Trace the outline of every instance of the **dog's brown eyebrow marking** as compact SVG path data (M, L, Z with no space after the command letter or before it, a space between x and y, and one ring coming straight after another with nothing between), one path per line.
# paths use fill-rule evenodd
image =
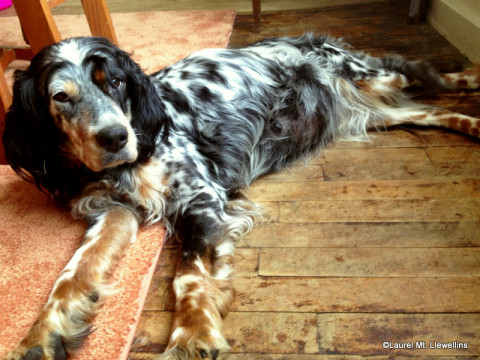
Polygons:
M65 82L64 87L63 87L65 92L70 96L72 96L74 97L79 95L79 89L77 83L71 80L69 80Z
M96 69L93 74L94 78L98 83L102 83L106 81L106 73L99 69Z

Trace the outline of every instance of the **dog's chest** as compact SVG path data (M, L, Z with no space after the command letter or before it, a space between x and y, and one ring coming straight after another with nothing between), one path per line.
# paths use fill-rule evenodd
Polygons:
M150 158L147 162L139 166L134 170L131 178L133 191L129 194L132 199L141 209L144 215L144 221L147 223L154 223L159 221L164 217L167 200L170 195L170 188L166 185L168 184L169 174L164 163L157 158Z

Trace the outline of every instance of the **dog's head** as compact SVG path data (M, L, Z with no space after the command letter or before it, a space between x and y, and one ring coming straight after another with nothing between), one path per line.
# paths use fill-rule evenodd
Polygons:
M59 183L67 179L61 179L75 168L88 168L92 173L124 164L141 161L153 153L157 136L161 133L166 136L168 128L159 105L158 96L151 81L131 59L128 54L117 48L104 38L89 37L69 39L47 47L35 56L27 70L15 72L13 103L6 116L6 125L3 139L5 147L7 160L14 170L24 177L34 181L39 186L54 194L62 189Z

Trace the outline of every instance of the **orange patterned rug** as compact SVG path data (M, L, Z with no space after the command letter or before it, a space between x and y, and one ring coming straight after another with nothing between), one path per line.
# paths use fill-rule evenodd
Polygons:
M56 278L82 240L85 224L71 219L68 210L57 209L51 200L32 185L18 179L8 166L0 166L0 308L0 359L18 343L34 321L46 300ZM212 47L226 47L233 27L235 11L214 11L151 12L122 14L111 14L120 47L133 54L133 58L148 72L153 72L200 49ZM110 276L115 292L107 300L101 312L96 318L94 324L96 331L89 337L85 346L73 359L80 360L105 359L126 359L160 252L164 236L164 230L160 225L141 229L136 241L132 244L117 270ZM55 17L62 38L89 35L88 25L82 15L61 15ZM16 17L1 17L0 45L22 45L23 39ZM14 69L25 67L29 63L16 61L10 68L10 76Z

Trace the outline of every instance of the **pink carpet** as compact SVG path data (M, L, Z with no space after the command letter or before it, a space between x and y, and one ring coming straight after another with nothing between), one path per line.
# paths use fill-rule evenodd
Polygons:
M207 48L226 47L232 30L236 14L233 10L213 11L193 11L143 12L135 13L117 13L111 14L120 48L133 54L133 58L147 73L151 73L185 57L197 50ZM88 36L90 33L86 19L83 15L59 15L54 18L62 38L78 36ZM1 17L0 44L6 46L25 45L17 17ZM17 60L11 68L19 68L26 67L29 63Z
M86 224L72 220L67 210L57 209L51 200L32 185L18 179L8 166L0 166L0 307L0 357L2 357L21 340L44 305L57 275L67 263L82 239ZM236 14L232 11L185 11L181 12L153 12L122 14L111 14L120 47L129 52L134 52L134 59L148 72L153 72L202 48L215 47L226 47ZM160 225L147 228L141 228L137 240L130 248L111 278L116 290L115 294L108 298L101 312L96 318L94 324L97 330L89 337L85 346L73 359L79 360L106 359L126 359L147 292L162 246L164 230ZM89 35L88 26L82 15L62 15L55 18L62 37ZM5 17L1 19L0 44L20 45L23 41L16 17ZM10 70L25 67L28 63L16 61Z

